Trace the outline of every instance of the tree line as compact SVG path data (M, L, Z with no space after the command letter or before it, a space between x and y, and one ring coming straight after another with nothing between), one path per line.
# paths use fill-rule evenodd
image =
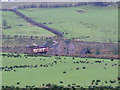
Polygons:
M2 7L3 9L14 8L20 9L29 8L52 8L67 7L75 7L84 5L88 5L89 3L89 5L100 6L106 6L113 5L113 6L118 4L118 2L10 2L8 3L4 2L2 3Z

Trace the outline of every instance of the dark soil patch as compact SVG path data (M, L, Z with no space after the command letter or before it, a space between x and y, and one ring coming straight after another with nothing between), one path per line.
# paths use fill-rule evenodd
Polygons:
M85 11L83 10L76 10L76 12L81 13L85 13Z

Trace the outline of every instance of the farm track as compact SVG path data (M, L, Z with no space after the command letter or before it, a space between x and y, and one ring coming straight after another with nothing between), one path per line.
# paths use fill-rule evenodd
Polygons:
M43 23L39 23L35 21L34 21L30 18L26 16L20 12L16 10L10 9L0 9L1 12L1 10L4 11L10 11L14 13L18 16L19 16L25 20L27 20L25 21L35 26L40 27L55 34L55 35L63 37L62 36L64 35L62 33L55 29L54 29L42 24Z

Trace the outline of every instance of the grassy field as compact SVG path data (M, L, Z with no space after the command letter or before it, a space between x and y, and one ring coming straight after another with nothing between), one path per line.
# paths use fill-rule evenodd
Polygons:
M40 36L43 37L41 36L47 37L52 36L50 37L54 36L54 34L43 29L32 25L26 22L24 21L26 20L24 20L13 13L11 12L2 12L2 20L4 21L5 20L8 26L11 26L11 28L5 29L3 28L2 30L2 34L5 35L20 35L35 36Z
M26 9L18 10L23 13L29 17L30 17L34 20L38 22L45 23L47 23L44 25L46 25L59 30L60 31L65 33L64 36L68 38L79 38L84 41L92 41L107 42L111 41L116 42L118 38L118 11L117 7L99 7L91 6L87 5L89 6L74 7L68 8L38 8L30 9L32 8ZM86 38L84 38L88 36L90 37ZM50 24L48 23L53 22ZM67 33L69 34L66 34Z
M116 42L118 39L118 11L117 7L99 7L91 6L87 5L89 6L74 7L66 8L34 8L24 9L20 9L18 10L27 16L30 17L34 20L41 23L65 33L64 36L64 37L69 38L79 38L80 40L87 41L107 42ZM7 29L3 29L3 34L12 35L29 35L46 36L54 36L53 34L43 29L33 26L28 23L27 23L22 19L17 16L13 13L9 12L2 12L2 20L6 20L9 26L11 26L11 28ZM22 25L24 26L19 26Z
M72 86L76 85L80 85L82 87L95 86L101 86L99 85L106 86L112 86L114 87L118 85L117 82L117 81L113 84L109 83L111 79L112 81L117 79L118 75L118 60L111 61L110 59L95 59L91 58L91 59L86 58L82 58L64 57L53 56L51 57L21 57L17 58L9 57L3 57L2 59L2 63L3 67L8 66L8 67L17 65L18 66L30 65L30 67L22 68L13 68L13 70L9 71L3 71L2 74L3 77L1 78L3 79L2 84L5 86L10 86L15 85L13 86L23 87L35 85L37 87L39 87L43 85L44 84L48 84L48 83L66 86L70 85ZM100 80L102 81L98 82L98 85L95 85L96 80ZM39 65L48 65L48 67L44 67ZM101 61L101 63L95 63L95 61ZM80 61L85 61L85 63L80 63ZM92 84L91 84L94 79L95 81L92 86ZM61 80L64 83L60 83ZM37 66L38 67L34 67L36 64ZM58 60L55 58L59 58ZM75 68L79 68L78 70ZM85 69L82 68L85 67ZM107 81L107 83L104 82ZM19 84L16 83L20 82L19 83ZM17 71L12 71L15 70ZM67 73L62 73L65 72ZM55 63L56 61L56 65ZM116 63L117 65L115 65ZM33 67L32 66L33 64Z

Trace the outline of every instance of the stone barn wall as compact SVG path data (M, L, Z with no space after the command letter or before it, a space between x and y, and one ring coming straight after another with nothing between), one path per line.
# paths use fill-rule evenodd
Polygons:
M75 54L75 46L73 42L70 42L69 46L68 44L68 52L66 53L71 54Z
M68 47L64 41L60 41L57 47L57 53L60 54L67 54L67 49Z
M57 48L55 46L51 48L50 47L47 53L48 54L56 54L57 52Z
M53 54L52 52L54 52L55 55L55 53L62 54L77 55L86 54L87 52L91 52L88 54L95 55L113 55L115 51L114 52L114 48L118 47L117 46L117 44L105 43L90 42L75 41L72 41L68 44L66 44L64 40L61 40L53 51L49 51L51 52L48 54L52 53Z
M92 55L96 54L96 44L91 44L90 50Z

